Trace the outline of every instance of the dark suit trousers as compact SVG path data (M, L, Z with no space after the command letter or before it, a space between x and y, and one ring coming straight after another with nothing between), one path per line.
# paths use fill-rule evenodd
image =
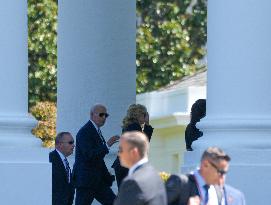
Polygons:
M95 191L91 189L87 188L77 188L76 190L76 194L75 205L89 205L93 202L94 198L103 205L113 205L114 200L116 196L110 188L111 187L105 186L104 186L100 188L95 190Z

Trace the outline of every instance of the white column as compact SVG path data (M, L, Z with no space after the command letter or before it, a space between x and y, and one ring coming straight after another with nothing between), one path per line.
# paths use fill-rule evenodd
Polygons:
M1 183L0 194L0 204L27 204L31 205L38 204L51 204L51 169L48 160L48 153L41 148L41 141L36 138L31 134L31 130L36 124L36 120L28 114L28 71L27 48L27 0L18 0L8 1L0 0L0 73L1 71L0 80L1 84L0 89L1 98L0 103L0 164L1 170L0 179Z
M58 112L57 127L58 131L68 130L75 134L85 121L89 119L89 114L90 106L97 102L103 103L107 105L110 116L102 131L109 135L120 131L121 120L125 114L128 104L135 102L135 78L136 74L135 63L135 31L136 27L135 10L135 2L118 0L113 1L109 0L102 1L98 0L89 1L81 0L73 1L59 1L59 8L58 50Z
M186 164L184 169L192 166L206 147L215 145L221 147L227 151L232 158L230 173L227 181L244 191L246 196L248 205L264 205L269 198L269 190L271 182L271 97L270 93L271 85L270 77L271 73L270 65L271 53L270 39L271 33L270 11L271 3L269 0L255 1L237 0L208 0L208 63L207 106L207 116L198 124L204 133L203 137L194 144L195 152L187 153L185 157Z
M106 105L110 116L102 130L106 139L114 134L120 134L122 121L129 104L135 103L136 88L135 45L136 24L135 13L135 1L112 0L94 0L90 1L80 0L72 0L68 1L59 1L58 53L58 67L57 128L58 131L70 131L74 137L79 129L90 117L90 108L93 104L98 102ZM117 144L113 149L113 158L116 156ZM107 163L111 166L111 161Z

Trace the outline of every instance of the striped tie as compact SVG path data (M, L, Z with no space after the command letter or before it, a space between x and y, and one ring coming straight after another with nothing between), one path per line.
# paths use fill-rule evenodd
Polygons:
M65 168L68 181L69 184L70 182L70 176L71 170L69 166L69 163L66 157L65 158L64 160L65 164Z
M106 142L103 136L102 135L101 130L98 128L97 130L100 137L104 145L105 143L106 145Z

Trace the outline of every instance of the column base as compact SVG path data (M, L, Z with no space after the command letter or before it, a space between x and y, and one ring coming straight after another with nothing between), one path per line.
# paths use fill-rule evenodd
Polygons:
M0 204L8 204L13 205L13 204L42 205L48 205L52 204L52 188L51 184L52 180L52 169L48 159L48 150L40 148L33 149L29 148L22 149L18 148L10 149L12 148L1 148L0 155L0 162L1 172L0 179L1 183L0 196Z
M264 116L250 116L246 118L236 116L232 117L207 117L197 124L198 128L203 131L203 136L193 143L193 147L196 149L204 149L210 146L218 146L224 148L230 147L228 148L234 147L254 149L271 149L271 119Z
M37 122L33 116L26 114L21 114L19 115L1 115L0 118L0 143L1 147L41 147L41 141L31 134L31 130L36 126Z

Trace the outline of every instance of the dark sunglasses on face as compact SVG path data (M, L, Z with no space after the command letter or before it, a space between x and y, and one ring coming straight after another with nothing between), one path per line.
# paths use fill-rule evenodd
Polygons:
M74 141L69 141L67 142L61 142L63 143L67 143L71 145L74 144Z
M219 169L213 162L209 161L209 162L216 170L220 176L222 176L228 173L227 172L226 170Z
M98 113L99 117L105 117L105 118L109 117L109 114L107 113L99 113L99 115Z

